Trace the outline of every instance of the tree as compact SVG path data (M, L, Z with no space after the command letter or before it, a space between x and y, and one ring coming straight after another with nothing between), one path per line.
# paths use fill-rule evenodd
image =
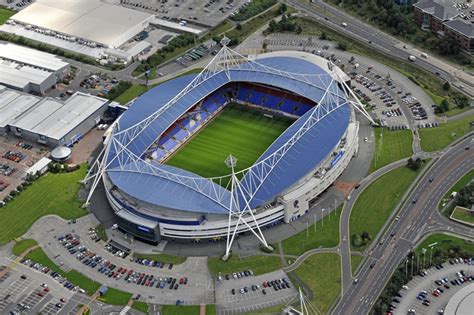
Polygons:
M323 31L320 36L319 39L323 40L327 40L328 38L327 34Z
M353 234L351 238L351 242L354 247L361 247L362 245L362 237L361 239L360 235Z
M267 49L267 44L265 41L262 45L262 49L265 50Z
M340 41L339 43L338 41L338 45L337 48L344 51L347 50L347 44L344 42Z
M287 10L287 5L284 3L282 3L279 7L278 11L278 15L280 15L286 12Z
M448 91L450 88L450 84L447 80L443 85L443 90Z
M237 23L236 28L236 30L241 30L242 29L242 25L239 23Z

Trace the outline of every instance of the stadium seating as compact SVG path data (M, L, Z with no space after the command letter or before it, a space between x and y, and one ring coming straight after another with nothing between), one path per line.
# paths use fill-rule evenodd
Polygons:
M169 140L164 143L163 143L162 147L163 145L164 150L169 151L171 151L177 146L178 142L170 138Z

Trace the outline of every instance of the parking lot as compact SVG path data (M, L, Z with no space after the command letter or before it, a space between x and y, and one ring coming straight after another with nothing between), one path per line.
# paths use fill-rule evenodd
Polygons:
M276 33L268 36L254 35L239 48L242 53L251 54L261 49L264 42L267 46L267 51L297 50L315 54L331 60L353 78L354 90L362 100L372 107L373 115L380 119L383 124L392 129L399 129L432 128L438 125L431 98L420 88L403 75L386 66L362 56L355 56L345 51L337 50L335 42L321 40L316 36Z
M26 174L26 170L30 167L45 155L47 154L47 151L40 151L39 147L26 142L17 140L12 137L2 137L0 140L0 201L4 201L11 191L17 188L18 185L22 183L23 179Z
M473 270L474 266L463 261L459 258L442 264L443 267L433 268L426 270L426 274L420 274L414 277L399 293L397 298L398 302L394 301L392 304L396 307L393 311L393 314L398 314L402 315L409 314L443 314L438 311L443 310L448 301L455 293L468 284L474 282Z
M256 310L280 304L286 303L296 297L297 291L284 271L280 270L258 276L241 274L250 271L244 270L230 275L221 275L216 281L216 302L218 306L218 314L237 314ZM239 273L238 278L235 274Z
M188 0L170 0L165 3L161 3L160 1L136 0L121 0L120 3L127 7L151 13L156 15L160 18L165 20L178 21L185 20L189 22L210 27L215 26L229 16L233 12L234 12L246 2L245 0L232 0L220 1L216 0L200 1L199 2Z
M30 268L23 264L15 264L11 270L6 273L0 279L0 314L75 314L75 311L79 304L87 300L86 296L76 292L64 290L61 285L52 278L40 271ZM12 263L5 258L0 256L0 270L4 268L8 264Z

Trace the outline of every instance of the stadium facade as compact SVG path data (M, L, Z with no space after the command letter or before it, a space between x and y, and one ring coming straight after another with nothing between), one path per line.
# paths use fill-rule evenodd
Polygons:
M348 86L349 79L338 67L318 56L301 52L278 52L263 54L251 60L224 46L207 67L199 74L186 75L161 84L142 96L120 117L107 141L104 149L85 180L92 183L88 201L99 181L103 181L107 198L116 215L118 227L145 242L156 243L161 239L201 240L227 238L227 252L237 234L247 232L253 233L263 244L268 246L261 230L283 222L288 223L306 214L314 200L340 176L358 150L358 123L355 119L354 107L371 120ZM229 167L229 176L208 178L162 163L182 146L231 102L258 109L270 118L274 115L293 117L296 121L274 141L251 167L234 173L234 159L231 155L226 161Z

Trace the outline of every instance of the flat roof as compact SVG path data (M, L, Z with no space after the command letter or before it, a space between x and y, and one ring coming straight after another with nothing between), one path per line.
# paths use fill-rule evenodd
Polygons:
M4 86L0 85L0 127L4 128L8 125L24 112L38 102L40 98L35 96L8 89Z
M111 47L118 46L130 38L122 38L124 34L137 25L142 24L144 29L147 25L146 24L153 16L147 13L103 2L99 0L38 0L10 18L14 20L26 24L34 25L43 28L104 44Z
M46 157L42 157L42 158L29 168L26 173L31 174L37 174L35 173L42 170L52 162L52 160Z
M54 73L28 66L22 66L18 63L7 60L0 59L0 83L22 89L31 83L40 84L47 80Z
M180 25L179 23L168 21L161 19L157 18L153 18L150 22L152 24L176 30L193 34L198 35L204 31L202 30L198 29L187 26Z
M12 60L17 62L34 66L38 67L52 71L58 71L68 66L68 63L63 61L55 55L43 52L29 48L9 43L0 43L0 58Z
M85 120L87 118L106 104L109 100L87 94L77 92L65 101L62 101L50 98L44 98L32 108L21 115L16 121L12 123L12 126L48 137L49 138L59 140Z

